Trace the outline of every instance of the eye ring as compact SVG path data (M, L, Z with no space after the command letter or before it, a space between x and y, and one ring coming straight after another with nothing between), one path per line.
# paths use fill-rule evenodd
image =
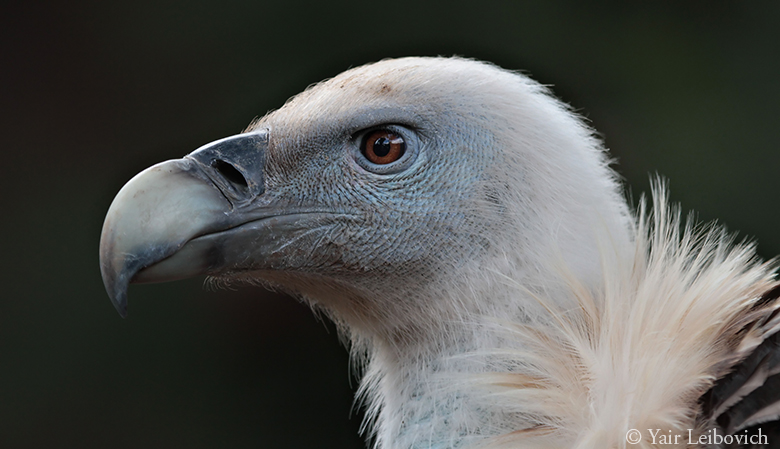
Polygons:
M366 159L370 162L377 165L386 165L397 161L402 158L406 151L406 142L401 135L392 131L385 129L379 129L366 134L362 140L361 145L361 152Z

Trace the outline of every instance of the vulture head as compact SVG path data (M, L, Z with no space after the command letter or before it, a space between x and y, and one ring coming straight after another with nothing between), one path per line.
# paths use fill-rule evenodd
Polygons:
M732 275L749 277L733 295L740 300L715 317L696 350L681 351L682 362L696 366L678 389L667 388L668 402L621 396L633 387L630 369L608 371L621 358L612 351L618 338L628 345L640 330L606 329L607 314L626 309L626 319L639 320L625 305L634 302L652 265L645 228L631 216L602 145L582 120L530 78L484 63L458 58L403 58L357 67L307 89L275 111L252 123L244 133L207 144L181 159L160 163L138 174L119 192L106 217L100 247L101 269L108 294L121 315L126 315L128 283L158 282L205 274L220 280L257 283L285 291L327 313L350 339L355 354L365 359L366 371L361 390L368 404L369 425L381 447L462 447L489 437L496 445L529 437L537 446L613 447L638 420L669 429L706 422L689 409L726 366L712 354L737 360L733 341L719 350L700 351L705 361L692 363L689 355L707 344L729 339L715 333L732 326L743 309L771 285L771 270L750 265L750 255L721 256L747 266ZM684 251L706 253L699 265L680 267L686 289L696 280L685 274L712 262L711 248L692 246ZM673 253L680 238L662 218L656 224L665 236L658 244ZM641 401L651 409L646 416L631 408ZM671 311L662 321L676 319ZM671 278L660 273L654 281Z
M123 189L109 212L102 238L102 266L107 289L121 314L125 314L127 281L161 281L204 273L221 277L258 280L305 298L357 331L369 335L413 326L430 328L431 313L440 318L486 306L483 300L467 304L459 289L477 289L472 270L527 277L544 287L545 262L552 254L563 258L588 283L598 278L599 257L593 234L603 228L622 243L628 243L627 211L598 140L591 137L591 131L535 81L487 64L461 59L409 58L384 61L354 69L310 88L249 127L247 132L209 144L179 160L164 162L140 174ZM442 293L458 296L457 303L442 297Z

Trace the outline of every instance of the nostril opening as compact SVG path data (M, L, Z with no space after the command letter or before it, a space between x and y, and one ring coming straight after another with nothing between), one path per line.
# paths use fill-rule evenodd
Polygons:
M235 185L247 188L247 182L243 175L232 165L222 160L217 159L217 160L212 161L211 166L221 174L222 176Z

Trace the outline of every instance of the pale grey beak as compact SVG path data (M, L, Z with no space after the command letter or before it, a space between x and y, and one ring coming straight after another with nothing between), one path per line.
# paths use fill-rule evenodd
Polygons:
M266 129L226 138L204 146L182 159L167 161L148 168L129 181L119 192L110 207L103 226L100 245L100 265L105 287L117 311L124 317L127 313L127 289L130 282L160 282L188 277L200 274L252 268L255 254L248 254L246 240L263 235L268 242L259 241L252 247L260 251L273 251L274 240L279 232L296 229L296 215L289 215L282 204L257 204L264 193L264 164L268 135Z

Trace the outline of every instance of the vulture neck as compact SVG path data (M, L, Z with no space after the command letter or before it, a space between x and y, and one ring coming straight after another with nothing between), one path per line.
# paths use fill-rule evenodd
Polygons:
M600 282L592 279L582 280L565 268L543 278L540 273L521 269L503 259L488 266L473 266L474 273L458 276L464 280L481 279L479 285L469 282L450 282L449 289L429 288L428 304L438 304L440 308L428 308L419 318L419 322L394 332L372 338L368 346L368 365L360 389L360 395L367 404L366 426L373 428L378 448L390 449L470 447L483 439L525 428L533 428L535 424L531 419L503 411L491 402L490 390L495 384L494 374L515 371L514 363L534 363L523 360L524 338L517 324L530 323L549 325L553 320L550 309L569 309L576 302L571 293L572 283L591 291L601 289ZM499 351L515 351L510 357ZM510 276L508 268L515 270Z

